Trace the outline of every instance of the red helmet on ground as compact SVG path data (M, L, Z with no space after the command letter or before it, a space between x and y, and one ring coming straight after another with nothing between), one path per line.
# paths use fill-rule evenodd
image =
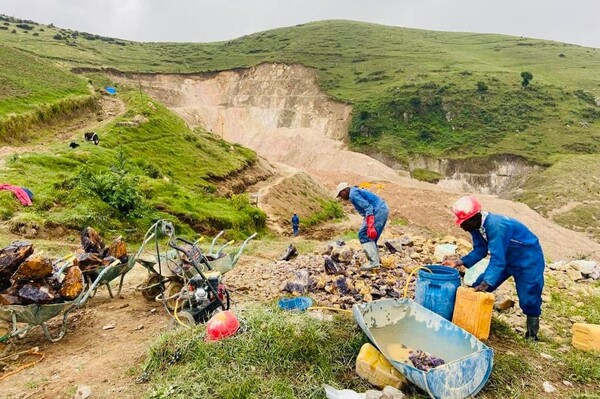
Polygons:
M215 314L206 324L206 341L217 341L235 334L238 330L240 326L238 319L233 312L226 310Z
M481 211L481 205L479 201L473 196L463 196L455 202L452 207L452 211L455 216L455 223L459 225Z

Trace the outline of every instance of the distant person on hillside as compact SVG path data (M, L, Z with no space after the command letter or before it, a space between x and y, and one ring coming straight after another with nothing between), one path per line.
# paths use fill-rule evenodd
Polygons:
M293 229L293 234L294 236L298 236L299 226L300 221L298 216L295 212L291 220Z
M482 211L480 202L474 196L464 196L456 201L452 208L455 218L455 222L464 230L471 234L473 242L473 249L470 253L458 260L445 260L443 264L453 267L464 265L468 269L490 253L491 257L486 270L476 281L473 285L476 291L492 292L511 276L514 278L520 306L527 318L525 338L537 340L539 328L539 318L541 314L542 294L544 283L544 277L545 259L538 238L524 225L516 220L505 216Z
M387 222L389 211L387 204L378 196L366 190L351 186L347 183L340 183L336 190L336 198L339 197L345 200L349 200L357 211L364 219L358 234L359 239L366 254L369 264L361 267L361 270L372 270L380 267L380 263L377 245L377 242Z

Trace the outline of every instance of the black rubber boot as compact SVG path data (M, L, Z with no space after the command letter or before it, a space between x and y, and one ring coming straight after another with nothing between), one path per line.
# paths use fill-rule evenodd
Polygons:
M527 316L527 320L526 325L527 330L525 336L526 339L530 339L536 341L538 341L539 324L539 317L537 317Z

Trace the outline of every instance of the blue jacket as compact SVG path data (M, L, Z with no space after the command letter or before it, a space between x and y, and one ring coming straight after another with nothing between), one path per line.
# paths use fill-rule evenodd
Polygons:
M478 230L470 232L473 240L473 250L461 259L466 267L470 267L486 256L489 250L491 257L490 262L482 279L490 286L496 286L506 279L507 275L519 276L531 280L543 279L544 260L538 238L522 223L514 219L501 215L489 213L486 217L483 225L485 236ZM540 266L543 274L538 276Z
M361 189L357 187L352 187L350 190L349 199L352 204L356 210L361 216L365 217L370 215L374 215L378 209L384 206L387 207L386 203L382 199L376 195L366 190Z
M298 226L299 224L299 217L296 215L294 215L291 220L292 221L292 225L294 226Z

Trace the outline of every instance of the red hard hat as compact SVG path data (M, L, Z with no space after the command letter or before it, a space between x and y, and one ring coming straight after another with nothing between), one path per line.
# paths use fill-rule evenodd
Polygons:
M235 334L239 328L240 324L235 314L228 310L216 314L206 323L206 341L216 341L230 336Z
M468 219L480 212L481 212L481 205L479 201L473 196L463 196L455 202L452 207L452 211L455 216L455 223L459 225Z

